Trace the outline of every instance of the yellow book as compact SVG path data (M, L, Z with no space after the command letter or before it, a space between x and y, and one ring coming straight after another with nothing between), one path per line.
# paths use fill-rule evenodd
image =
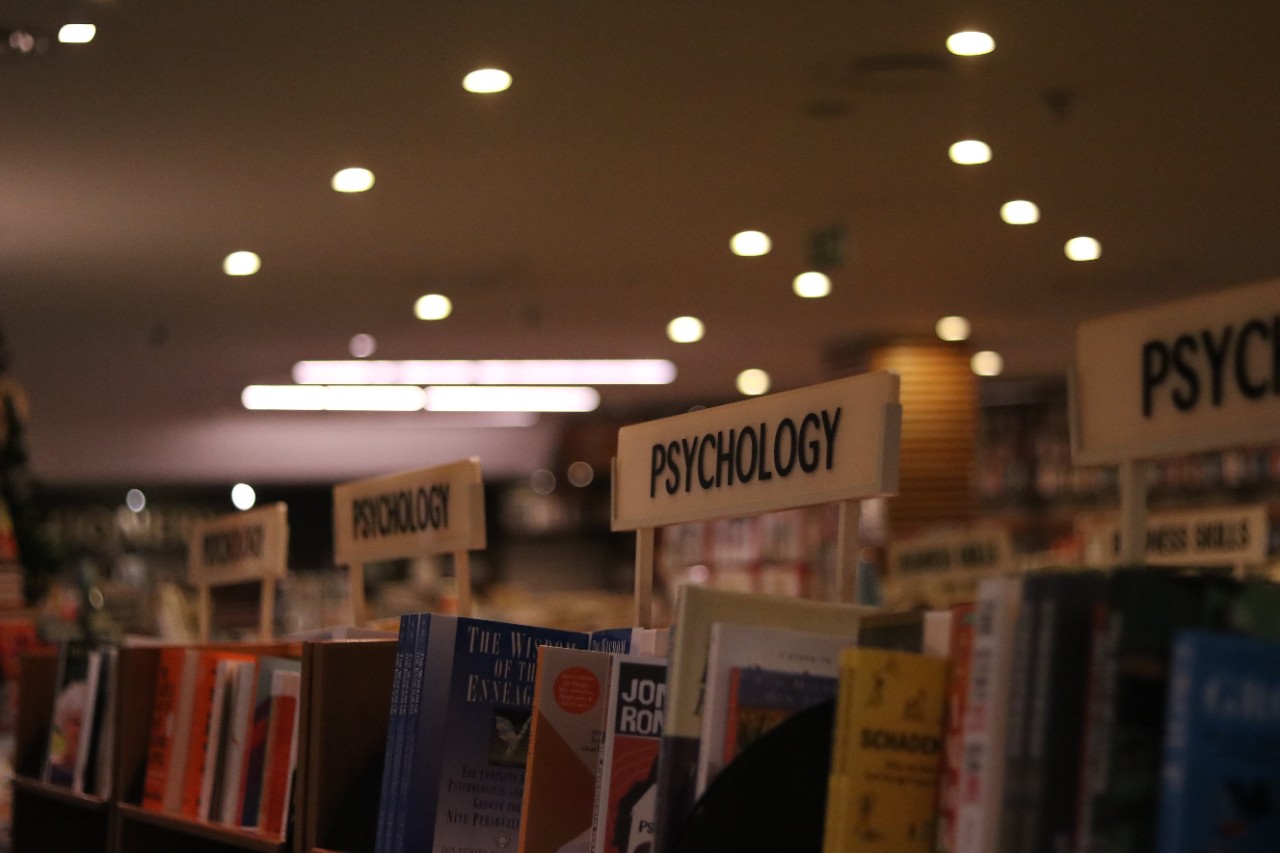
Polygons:
M936 837L936 795L942 747L947 665L944 660L906 652L854 647L843 651L837 702L831 777L823 853L929 853Z

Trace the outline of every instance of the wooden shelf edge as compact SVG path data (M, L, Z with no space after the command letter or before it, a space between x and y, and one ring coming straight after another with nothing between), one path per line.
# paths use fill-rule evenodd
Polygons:
M99 812L105 812L108 807L108 800L95 796L75 792L67 788L24 776L14 775L12 779L14 788L25 792L42 796L81 808L86 811Z
M126 803L121 803L117 806L121 820L145 823L189 835L203 838L259 853L284 853L284 839L264 835L254 831L192 819L184 816L154 811Z

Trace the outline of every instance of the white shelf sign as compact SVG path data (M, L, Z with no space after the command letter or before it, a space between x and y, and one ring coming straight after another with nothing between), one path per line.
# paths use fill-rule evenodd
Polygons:
M473 458L441 466L345 483L334 488L335 563L350 565L375 561L483 549L486 543L481 472L479 461Z
M1085 322L1079 327L1073 393L1073 454L1076 464L1108 464L1280 440L1280 282L1276 280Z
M613 482L613 530L630 530L893 494L897 488L901 417L898 376L880 371L621 428Z
M889 575L900 579L927 577L959 572L996 572L1011 568L1013 550L1008 532L998 528L976 528L970 528L926 533L909 539L891 543L888 548L887 563Z
M1269 523L1267 509L1262 506L1214 508L1194 511L1151 513L1147 519L1145 546L1145 562L1151 565L1179 565L1256 566L1264 564L1267 558ZM1076 528L1083 542L1085 566L1110 567L1120 564L1120 527L1114 516L1085 515L1077 519Z
M193 586L206 587L282 578L286 576L288 539L287 510L285 503L276 503L256 509L228 514L195 523L189 538L188 581Z

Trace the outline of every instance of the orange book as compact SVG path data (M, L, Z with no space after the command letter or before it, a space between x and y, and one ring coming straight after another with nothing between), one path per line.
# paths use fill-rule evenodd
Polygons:
M179 646L162 648L157 669L142 800L141 805L146 809L163 810L167 775L174 743L174 730L177 708L177 702L186 650Z
M209 743L210 724L213 707L218 662L222 660L254 661L255 657L251 655L215 650L201 651L198 659L190 724L190 736L183 780L181 807L181 813L192 818L198 817L200 797L204 779L206 762L210 757L210 750L217 750L217 744Z
M273 836L283 836L287 819L293 772L296 762L298 711L301 678L298 673L278 671L272 674L272 707L268 731L267 753L264 770L263 799L258 828L261 832Z

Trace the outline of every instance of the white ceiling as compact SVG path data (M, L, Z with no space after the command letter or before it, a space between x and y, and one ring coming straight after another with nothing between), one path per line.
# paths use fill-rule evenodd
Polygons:
M331 481L478 454L492 477L521 473L547 463L568 418L545 418L534 428L429 427L434 416L245 413L238 398L247 383L287 382L294 360L344 357L351 334L375 334L381 358L669 357L679 366L678 381L663 389L603 388L603 414L617 420L730 399L737 370L760 366L784 389L827 378L830 347L871 337L928 335L939 315L962 312L974 322L972 346L1002 352L1008 376L1060 375L1069 365L1077 322L1099 314L1280 274L1280 175L1273 149L1280 136L1280 4L1171 1L1157 5L1102 2L837 0L657 2L482 0L187 0L90 2L7 0L0 22L51 32L71 17L97 23L96 41L0 62L0 323L32 405L29 442L36 472L49 482ZM790 278L809 266L812 233L835 225L849 233L831 297L808 302L791 295ZM998 49L986 58L948 58L945 36L964 27L992 32ZM486 64L509 69L515 86L496 97L465 94L461 76ZM371 193L343 197L327 187L334 170L362 164L378 175ZM991 143L993 162L963 169L946 160L949 143L972 135ZM735 258L727 239L745 227L772 234L775 251L761 259ZM707 321L706 340L682 347L664 339L666 320L689 312ZM431 325L412 318L413 299L431 290L453 297L454 316ZM1029 228L1002 224L998 205L1019 196L1039 203L1043 219ZM264 268L249 280L222 276L221 257L238 248L259 252ZM1078 265L1063 257L1063 241L1081 233L1102 241L1102 260Z

